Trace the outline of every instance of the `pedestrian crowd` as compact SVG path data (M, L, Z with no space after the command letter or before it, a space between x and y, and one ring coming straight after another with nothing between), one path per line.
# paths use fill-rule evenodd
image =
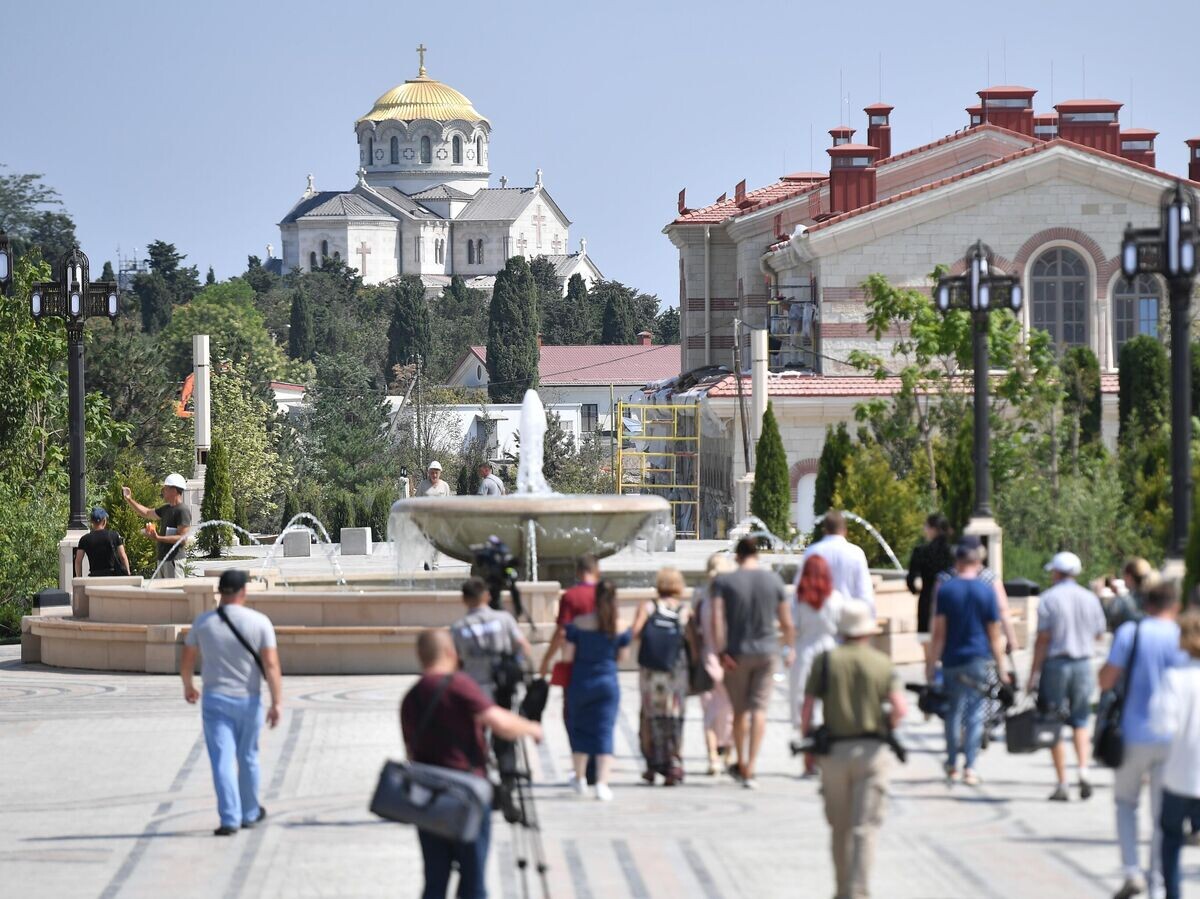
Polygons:
M562 687L562 715L573 759L566 795L613 802L614 735L622 701L618 665L636 644L639 699L638 736L644 783L674 787L684 782L684 720L689 695L700 698L708 776L727 776L743 789L755 790L777 667L785 667L790 718L804 778L819 776L839 899L870 896L871 868L893 765L905 757L895 733L908 712L905 690L889 657L870 645L879 628L865 553L847 539L843 517L831 512L800 562L792 591L760 557L756 539L740 539L732 556L714 554L699 585L690 593L678 569L659 570L651 599L622 606L621 589L603 577L594 556L579 559L575 581L561 595L554 632L532 681L533 648L517 620L502 608L499 586L472 576L461 585L465 613L448 628L422 632L416 646L423 674L401 702L401 729L410 762L484 778L491 762L504 778L518 769L520 739L542 740L542 725L516 703L518 683ZM1179 612L1179 594L1142 560L1131 560L1119 578L1084 586L1080 558L1061 551L1045 566L1053 585L1038 597L1031 665L1022 696L1012 654L1017 641L1007 598L978 536L953 537L944 517L927 520L926 541L914 551L906 584L917 598L918 626L924 641L925 674L921 710L944 718L946 784L979 788L979 752L1008 715L1032 715L1068 732L1074 756L1074 784L1067 775L1067 745L1057 739L1049 746L1055 773L1051 802L1088 801L1094 794L1090 755L1114 769L1115 824L1124 881L1115 897L1179 897L1181 847L1200 838L1200 611ZM185 700L200 703L219 816L218 836L254 826L268 814L259 802L258 731L279 723L283 700L281 671L271 621L245 606L246 572L226 571L219 580L220 605L196 619L186 638L181 664ZM490 812L467 841L417 827L425 870L425 897L443 897L456 867L461 897L482 897L491 833ZM124 556L119 539L104 538L104 510L95 510L88 556L115 567ZM1139 858L1139 804L1146 797L1154 824L1148 859ZM1092 661L1110 628L1112 643L1097 676ZM203 694L192 684L198 655L204 659ZM1090 728L1096 688L1102 695L1095 738ZM271 702L259 699L265 680Z

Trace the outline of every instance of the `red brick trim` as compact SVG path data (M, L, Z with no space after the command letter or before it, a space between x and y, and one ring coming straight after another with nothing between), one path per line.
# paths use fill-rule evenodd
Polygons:
M864 322L831 322L829 323L819 323L817 330L821 338L862 339L875 339L874 331ZM893 338L893 339L906 337L909 333L909 329L906 325L894 324L882 335L883 339Z
M1056 227L1041 231L1026 240L1016 255L1015 264L1020 272L1024 272L1025 267L1037 251L1047 244L1058 241L1069 241L1083 248L1092 258L1098 277L1109 261L1098 243L1087 234L1077 229L1065 227Z
M865 301L868 295L866 290L860 286L853 287L823 287L819 289L822 301L842 302L851 301ZM903 286L902 289L913 290L928 296L932 295L931 288L925 284L918 286Z
M735 297L712 297L710 300L710 307L711 311L736 311L739 307L739 300ZM687 300L687 311L704 311L705 305L704 297L689 297Z
M798 484L801 478L809 474L814 474L818 471L819 465L819 459L814 458L810 458L796 463L790 468L789 474L790 484L793 494L793 501L795 501Z

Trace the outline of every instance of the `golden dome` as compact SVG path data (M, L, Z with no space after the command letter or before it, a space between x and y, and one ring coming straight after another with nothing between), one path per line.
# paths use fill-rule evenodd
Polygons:
M377 99L371 111L358 120L380 122L390 120L410 121L420 119L440 121L463 120L475 122L488 120L472 107L470 100L454 88L426 76L422 65L420 75L390 90Z

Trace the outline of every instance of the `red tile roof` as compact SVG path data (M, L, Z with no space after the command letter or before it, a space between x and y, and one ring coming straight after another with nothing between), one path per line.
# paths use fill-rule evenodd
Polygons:
M640 386L677 375L680 370L680 345L592 345L542 346L539 359L539 382L547 386L629 384ZM474 346L469 349L482 363L486 363L486 347Z
M773 397L867 397L890 396L899 392L903 383L897 376L880 379L863 375L772 374L768 376L768 396ZM737 380L733 375L729 375L707 391L707 396L711 398L737 397ZM1114 374L1101 374L1101 393L1115 395L1118 391L1118 376ZM743 375L742 390L747 393L751 390L751 378ZM970 384L964 379L961 389L965 392L970 390Z

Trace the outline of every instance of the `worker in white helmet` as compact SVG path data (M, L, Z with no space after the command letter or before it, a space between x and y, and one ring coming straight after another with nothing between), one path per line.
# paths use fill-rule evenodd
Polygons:
M176 562L182 559L184 551L182 544L186 542L192 523L191 510L182 503L187 482L179 473L171 473L163 481L161 493L164 504L156 508L150 508L139 503L133 498L131 489L126 486L122 488L124 499L141 517L150 521L142 531L156 543L157 558L161 564L159 571L162 577L171 578L176 577Z

